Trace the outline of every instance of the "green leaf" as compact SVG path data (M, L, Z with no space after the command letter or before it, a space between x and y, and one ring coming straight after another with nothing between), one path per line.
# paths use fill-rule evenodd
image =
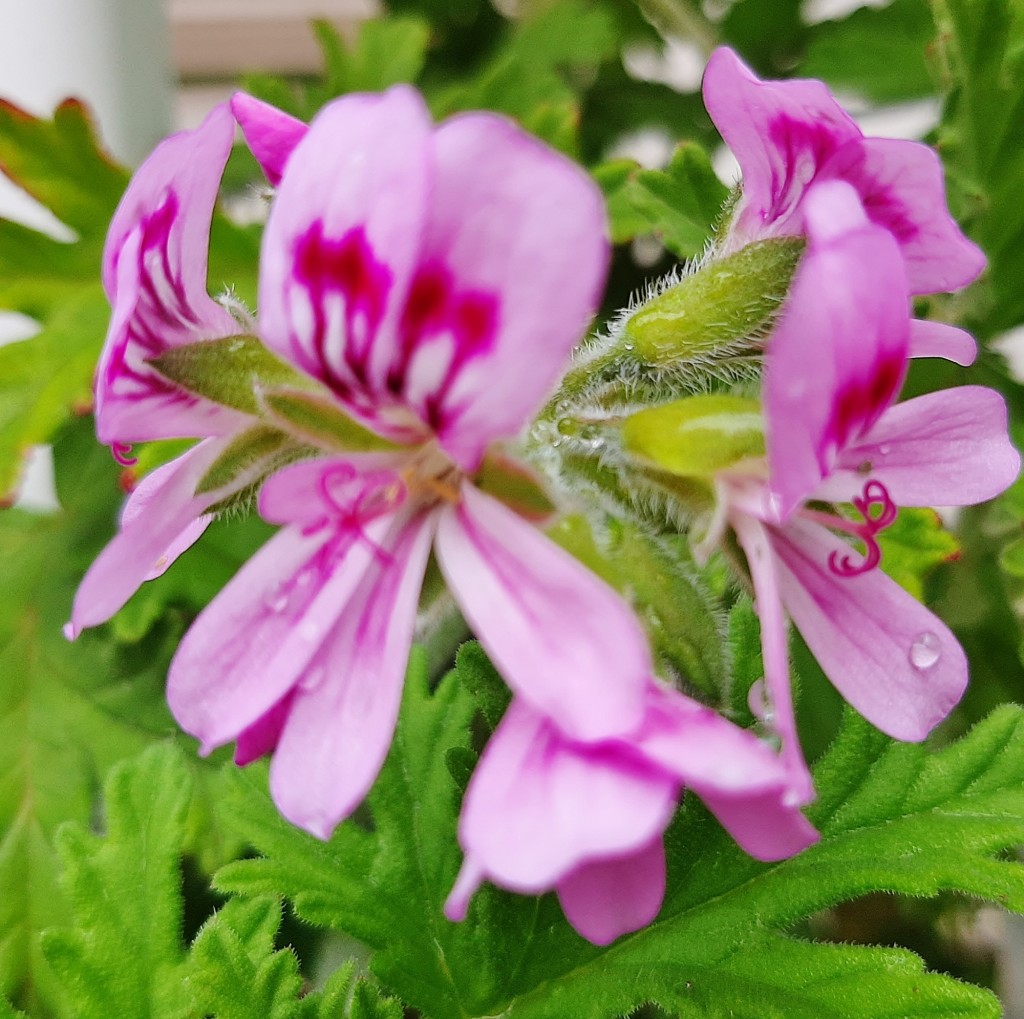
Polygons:
M63 988L64 1013L79 1019L107 1019L114 1014L129 1019L151 1019L186 1015L182 971L184 952L180 942L181 904L179 860L191 790L190 775L177 750L165 745L152 747L137 759L114 767L105 786L105 836L93 836L84 825L71 823L59 830L58 847L75 919L74 928L48 930L43 937L43 952Z
M862 7L840 21L827 21L813 28L810 43L800 70L801 76L822 78L834 88L855 92L878 103L888 103L933 95L936 87L925 58L926 51L934 41L934 28L926 0L895 0L882 9Z
M972 308L969 326L986 337L1024 321L1024 292L1019 284L1024 275L1024 208L1019 200L1019 183L1024 175L1024 150L1019 142L1024 133L1024 13L1020 5L1009 0L929 0L938 32L942 74L949 93L937 139L954 187L953 197L965 212L969 231L989 258L988 281L993 301L988 306Z
M429 26L420 18L403 17L366 21L361 25L355 44L347 50L336 30L326 21L314 21L314 30L325 58L326 88L330 97L357 91L381 91L394 84L415 82L423 69L429 39Z

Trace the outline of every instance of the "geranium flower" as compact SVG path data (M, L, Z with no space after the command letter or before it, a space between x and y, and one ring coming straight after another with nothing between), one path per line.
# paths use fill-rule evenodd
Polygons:
M240 333L240 327L227 310L208 296L206 284L210 223L222 173L231 149L235 126L227 106L216 107L199 128L174 135L160 144L135 174L110 224L103 257L103 283L113 311L95 379L95 418L99 440L112 446L115 457L125 464L131 443L166 438L200 438L206 441L143 479L124 508L119 532L91 566L77 592L67 633L69 637L114 615L143 581L158 575L203 532L209 520L205 511L227 495L222 489L196 494L196 486L237 435L256 423L256 418L180 388L155 368L153 362L177 347Z
M767 464L740 464L718 478L722 514L712 537L728 522L743 547L752 577L763 634L767 707L794 774L803 774L806 797L813 795L798 746L789 688L784 606L832 683L859 712L888 735L905 740L922 740L959 700L967 683L967 661L953 634L932 613L877 569L882 556L876 535L895 520L898 505L961 506L992 498L1011 484L1019 471L1019 457L1008 438L1005 404L997 393L970 385L892 405L903 377L908 340L905 285L900 253L889 232L868 221L851 186L833 181L809 189L803 205L809 245L775 331L767 342L763 400L766 422ZM812 507L820 502L852 504L859 519ZM859 556L837 533L854 539L864 550Z
M465 793L458 835L465 854L463 867L444 910L450 919L461 920L475 891L485 879L509 890L533 895L555 889L568 920L587 940L603 945L654 920L665 891L665 857L662 836L684 786L697 793L746 853L769 862L791 856L816 841L819 835L791 801L788 773L775 752L755 736L681 694L652 682L646 687L646 709L637 730L600 742L571 740L542 715L514 700L487 746Z
M908 294L923 294L960 289L976 279L986 265L982 252L964 236L947 210L942 165L931 148L913 141L866 137L822 83L816 80L760 81L732 50L722 47L713 52L704 74L703 93L707 110L741 167L743 191L730 223L728 244L734 248L770 236L800 235L805 232L806 197L813 185L830 180L843 180L856 190L869 219L893 235L905 260ZM977 351L973 339L964 331L938 322L915 322L911 330L911 356L942 356L962 364L971 364Z
M497 115L468 113L434 127L418 93L398 86L382 95L349 95L327 106L306 130L262 131L251 115L279 125L280 115L249 103L246 137L286 139L273 151L279 185L264 234L259 289L259 331L264 343L330 393L334 405L377 435L379 451L322 457L285 468L267 481L258 499L261 514L284 527L209 605L183 640L170 671L168 698L175 716L207 749L237 739L241 760L272 749L271 791L284 816L322 838L363 799L386 753L398 708L422 576L431 548L465 616L516 694L573 738L598 739L629 731L639 723L651 663L644 635L624 600L515 512L473 483L494 443L515 437L544 399L596 305L607 262L603 201L582 170Z

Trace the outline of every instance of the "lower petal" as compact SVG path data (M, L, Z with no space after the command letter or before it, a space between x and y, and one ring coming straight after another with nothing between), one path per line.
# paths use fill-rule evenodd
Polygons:
M120 530L92 564L77 591L66 633L72 640L84 628L98 625L113 616L145 581L159 575L202 534L209 522L203 515L207 508L224 495L222 490L196 497L195 490L197 484L225 447L226 441L207 440L146 476L130 496L123 511Z
M399 708L421 585L433 534L433 517L424 515L396 522L345 608L337 626L299 678L290 711L274 755L270 775L271 794L285 818L322 839L329 838L334 828L364 799L387 755Z
M849 553L849 546L820 526L797 520L783 529L772 530L772 544L778 557L780 588L785 607L830 681L850 704L875 726L896 739L920 741L949 714L964 692L968 678L967 660L961 647L947 627L924 606L878 569L853 576L837 576L829 567L830 555Z
M570 736L590 741L629 732L639 724L652 665L645 635L627 603L589 570L512 511L467 483L462 486L460 503L442 513L438 533L437 555L442 571L468 622L514 692L552 719Z
M594 944L604 946L621 936L644 927L656 917L663 901L666 881L666 865L663 841L660 834L649 843L631 854L584 864L558 882L557 893L566 917L579 934Z
M723 795L712 791L700 790L698 794L726 830L743 850L758 860L771 862L787 858L800 852L819 840L820 835L795 805L789 803L777 793L763 793L745 796Z

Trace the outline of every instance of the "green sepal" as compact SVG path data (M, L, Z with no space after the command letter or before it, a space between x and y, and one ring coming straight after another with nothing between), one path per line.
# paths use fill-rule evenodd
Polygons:
M763 425L760 407L756 400L724 394L705 394L646 409L626 418L621 427L623 448L629 454L641 458L661 470L687 478L711 479L718 472L748 458L763 456L765 451Z
M764 337L770 329L780 306L785 299L805 245L801 238L774 238L749 245L733 255L710 262L644 304L625 323L625 339L637 359L652 364L667 364L680 359L698 358Z
M196 495L213 492L226 487L244 477L249 484L254 470L285 451L292 443L291 437L277 429L268 426L258 425L238 435L214 462L196 486Z
M477 488L493 496L512 508L522 516L535 521L541 521L551 516L556 508L548 496L539 477L527 465L492 450L485 457L474 479L474 483Z
M289 388L263 389L260 395L260 411L276 425L302 441L326 450L338 452L362 452L395 450L396 445L363 427L342 411L336 403L313 392Z
M172 348L148 362L161 374L184 390L222 405L255 415L260 411L255 389L261 388L310 384L310 380L306 379L274 354L255 336L241 334L218 339L202 341Z

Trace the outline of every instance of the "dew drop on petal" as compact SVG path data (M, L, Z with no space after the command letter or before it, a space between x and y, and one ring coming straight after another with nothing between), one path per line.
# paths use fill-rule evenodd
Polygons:
M307 669L297 683L298 688L304 691L311 691L319 687L326 677L326 670L323 666L315 665Z
M911 665L920 672L928 671L937 664L941 656L941 643L937 635L927 630L918 635L914 640L909 650L908 657Z
M279 585L269 592L265 598L264 603L267 609L276 614L283 612L287 606L289 601L287 587L284 585Z

